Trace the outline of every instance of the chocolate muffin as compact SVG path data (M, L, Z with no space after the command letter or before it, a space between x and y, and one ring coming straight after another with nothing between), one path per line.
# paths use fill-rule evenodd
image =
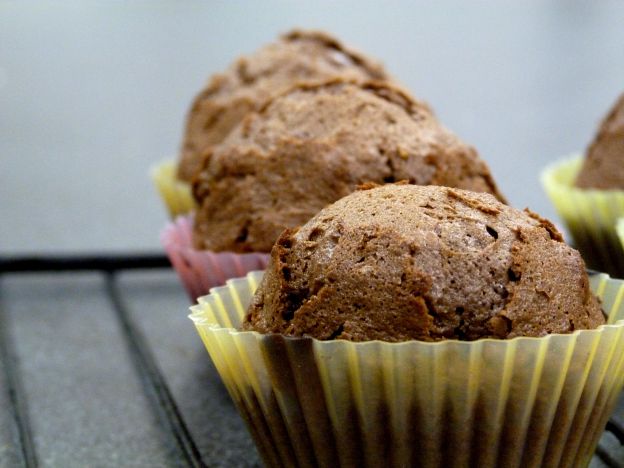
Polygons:
M355 192L321 211L301 228L285 231L274 246L268 268L246 316L242 329L293 336L310 336L321 340L342 339L356 341L380 340L393 342L411 340L434 341L447 339L474 340L481 338L539 337L547 334L594 328L605 322L598 301L590 291L584 264L578 252L564 243L560 234L552 224L527 210L519 211L500 202L491 195L444 187L389 184L385 186Z
M576 180L576 186L585 189L611 189L624 190L624 94L622 94L603 121L594 140L588 148L585 160Z
M334 80L320 84L300 84L271 100L259 111L249 114L222 144L211 147L194 181L194 195L198 205L194 229L194 245L200 249L241 252L252 251L268 252L283 229L303 224L325 206L353 192L358 185L366 182L385 183L403 180L420 185L441 185L491 193L503 200L486 165L472 148L443 127L429 108L388 83L373 82L359 83L341 80Z
M240 58L223 73L213 76L205 89L200 92L193 103L187 119L177 177L190 182L200 164L203 151L210 145L221 142L249 111L261 107L270 97L283 91L295 83L301 81L314 81L337 77L364 80L370 79L383 80L387 78L385 71L378 63L346 47L333 37L323 32L295 30L250 55Z

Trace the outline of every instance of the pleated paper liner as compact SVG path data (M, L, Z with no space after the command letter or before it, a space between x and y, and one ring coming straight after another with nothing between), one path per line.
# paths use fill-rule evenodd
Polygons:
M624 190L594 190L578 189L573 185L583 160L580 155L548 166L542 173L542 183L548 195L573 238L575 247L580 251L589 268L607 272L615 277L624 277L624 250L617 235L615 227L617 218L624 216Z
M488 467L587 466L624 382L624 283L602 274L591 277L592 288L601 298L610 323L594 330L581 330L571 334L507 340L485 339L473 342L448 341L433 343L412 341L404 343L329 341L236 331L263 273L254 271L245 278L234 279L201 298L190 315L229 392L246 423L267 466L289 466L421 466L428 467L471 466Z
M177 166L177 162L173 160L167 160L153 166L150 171L151 177L166 207L171 218L192 212L196 207L196 203L192 196L190 184L180 180L176 176Z
M189 295L192 303L199 297L208 293L211 288L225 284L226 280L244 276L250 271L264 269L268 263L269 255L264 253L249 253L241 254L230 252L215 252L195 249L192 244L192 231L193 219L192 215L178 217L167 225L161 235L161 242L172 264Z

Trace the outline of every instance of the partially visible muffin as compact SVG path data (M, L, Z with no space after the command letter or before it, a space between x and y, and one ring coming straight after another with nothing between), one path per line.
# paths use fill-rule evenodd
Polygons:
M503 204L490 195L443 187L388 184L384 186L355 192L321 211L300 229L284 231L272 251L270 263L243 325L242 329L293 336L310 336L321 340L342 339L357 341L380 340L393 342L411 340L434 341L446 339L475 340L481 338L539 337L547 334L594 328L605 322L598 302L591 292L583 262L578 252L564 243L560 234L551 223L528 211L520 211Z
M434 184L492 193L503 200L484 161L479 158L476 151L442 126L427 106L389 84L376 82L358 83L340 80L313 85L300 84L272 100L258 112L249 114L221 145L214 146L207 152L203 167L194 179L194 195L198 205L194 228L194 243L197 248L218 251L269 251L283 229L303 224L322 208L354 191L358 185L366 182L385 183L403 180L420 185Z
M388 77L380 64L346 47L335 38L323 32L295 30L283 36L276 42L269 44L250 55L238 59L224 73L213 76L205 89L200 92L193 103L187 119L178 169L178 178L190 182L200 164L203 151L210 145L221 142L249 111L260 108L268 99L300 81L311 82L337 77L361 80L383 80Z
M576 186L585 189L611 189L624 190L624 94L622 94L602 122L595 138L588 149L586 158L576 180Z

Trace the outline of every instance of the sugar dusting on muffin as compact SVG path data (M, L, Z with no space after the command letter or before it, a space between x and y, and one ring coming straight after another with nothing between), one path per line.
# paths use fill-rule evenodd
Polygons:
M180 179L190 181L201 163L203 151L210 145L221 142L249 111L260 108L270 98L298 82L312 82L337 77L360 80L383 80L389 78L379 63L343 45L335 38L323 32L294 30L282 36L279 40L235 61L224 73L213 76L205 88L195 98L187 119L182 146L178 175Z
M296 336L309 336L324 340L328 339L401 341L412 340L436 341L446 339L474 340L485 337L508 338L570 332L598 327L605 321L598 302L590 291L584 264L578 252L564 243L559 233L551 223L528 211L519 211L503 204L490 195L442 187L392 184L353 193L323 210L301 228L284 232L273 249L269 266L246 317L242 329Z
M354 191L358 185L366 182L385 183L402 180L421 185L433 184L491 193L502 199L487 166L474 149L443 127L428 107L389 83L332 80L321 84L301 84L274 98L258 111L249 114L222 144L213 146L207 153L201 169L194 180L194 194L198 204L194 233L194 244L199 249L268 252L283 229L303 224L325 206Z
M622 94L602 122L595 138L587 150L587 156L584 161L576 181L576 187L587 189L613 189L624 190L624 94Z

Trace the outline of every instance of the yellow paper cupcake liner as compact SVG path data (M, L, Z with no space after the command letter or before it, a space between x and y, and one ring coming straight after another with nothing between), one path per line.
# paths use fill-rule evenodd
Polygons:
M246 423L267 466L482 466L587 466L624 382L624 282L602 274L591 277L591 284L608 314L608 324L593 330L582 330L566 335L498 340L387 343L376 341L357 343L342 340L321 341L310 338L293 338L237 330L263 273L254 271L245 278L234 279L199 299L190 316L229 392Z
M176 176L177 166L177 162L173 160L168 160L157 164L152 167L150 171L151 178L156 186L157 190L165 204L169 214L172 219L180 215L189 213L195 210L196 203L192 196L190 184L180 180Z
M616 226L616 231L621 243L621 244L624 250L624 217L618 219Z
M576 188L574 182L584 160L580 155L548 166L542 173L542 184L560 216L565 223L573 238L575 246L581 253L587 264L591 268L607 272L616 277L624 277L624 250L617 235L615 227L618 218L624 216L624 190L588 190Z

